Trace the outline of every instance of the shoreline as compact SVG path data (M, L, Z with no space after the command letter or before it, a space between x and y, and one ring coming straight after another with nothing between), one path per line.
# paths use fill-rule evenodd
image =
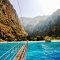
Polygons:
M4 42L0 42L1 43L22 43L20 42L24 43L22 42L27 42L27 41L11 41L12 42L8 41L10 42L6 41ZM28 41L29 42L28 43L32 42L30 43L39 42L45 42L44 39L43 41ZM51 40L51 42L60 42L60 40Z

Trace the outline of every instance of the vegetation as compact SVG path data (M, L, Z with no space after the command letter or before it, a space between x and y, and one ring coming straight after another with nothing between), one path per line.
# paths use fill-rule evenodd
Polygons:
M32 41L43 41L44 40L50 42L52 40L58 39L59 41L60 37L52 36L29 36L28 35L27 40Z
M40 41L45 39L41 36L29 36L28 35L27 40L34 41Z
M19 23L19 20L15 10L14 10L13 6L11 4L8 0L2 0L0 1L0 41L6 40L5 41L24 41L24 40L30 40L30 41L41 41L41 40L44 40L50 42L51 40L58 39L59 40L60 39L60 16L59 15L57 15L57 19L55 18L55 16L54 16L55 14L53 15L54 17L53 18L55 18L56 20L53 20L54 24L52 22L50 24L49 30L44 31L46 29L45 24L43 28L45 27L45 29L41 29L42 30L42 33L41 32L39 33L39 31L36 32L37 33L33 32L34 34L33 34L32 36L27 36L27 34L22 26L21 23ZM38 30L40 30L39 28ZM39 37L38 35L40 35ZM42 37L41 35L43 35ZM46 35L45 37L44 35ZM34 30L36 30L34 29ZM52 20L51 20L52 21ZM45 22L44 23L45 23ZM37 29L37 28L36 28ZM40 35L41 34L41 35ZM34 36L33 35L34 35ZM37 35L37 36L36 36ZM27 36L27 37L26 36Z

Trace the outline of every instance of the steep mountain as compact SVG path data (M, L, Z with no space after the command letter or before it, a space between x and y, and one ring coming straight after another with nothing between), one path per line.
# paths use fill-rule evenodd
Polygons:
M15 37L17 40L17 37L23 37L27 35L27 34L21 24L20 22L19 24L19 20L15 10L11 4L8 0L0 0L0 39L7 40L14 40Z
M56 11L48 18L51 22L50 24L50 28L49 35L60 36L60 9L59 9Z
M36 36L37 35L44 36L45 35L56 36L60 36L60 9L59 9L56 11L44 21L43 22L39 22L35 27L33 32L32 35Z
M34 18L33 18L31 22L26 26L26 30L30 36L31 34L32 36L33 31L35 31L35 28L39 26L36 25L41 23L44 22L47 18L49 16L38 16ZM40 23L39 23L39 22L40 22Z
M55 36L60 36L60 9L56 10L58 11L53 12L53 14L49 16L45 16L33 18L35 19L31 21L30 24L27 25L26 30L28 32L29 36L40 36L38 35L42 36L46 35Z
M38 35L42 36L46 35L49 31L49 25L50 27L49 21L45 20L47 21L40 22L36 25L33 31L32 35L36 36L40 36Z

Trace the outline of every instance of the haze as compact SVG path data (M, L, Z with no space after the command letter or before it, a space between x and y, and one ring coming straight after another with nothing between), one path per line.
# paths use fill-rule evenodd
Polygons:
M23 18L24 17L32 17L44 15L50 15L55 11L58 9L60 9L60 0L18 0L19 2L20 7L21 11L21 13L20 15L20 13L18 5L17 0L10 0L10 1L14 7L19 17L21 17L21 15L22 13Z

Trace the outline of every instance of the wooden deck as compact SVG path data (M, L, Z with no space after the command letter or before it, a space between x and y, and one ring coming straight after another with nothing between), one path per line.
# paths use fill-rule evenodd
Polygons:
M25 45L23 46L22 47L17 54L14 59L15 60L25 60L26 55L25 57L26 52L26 48L27 49Z

